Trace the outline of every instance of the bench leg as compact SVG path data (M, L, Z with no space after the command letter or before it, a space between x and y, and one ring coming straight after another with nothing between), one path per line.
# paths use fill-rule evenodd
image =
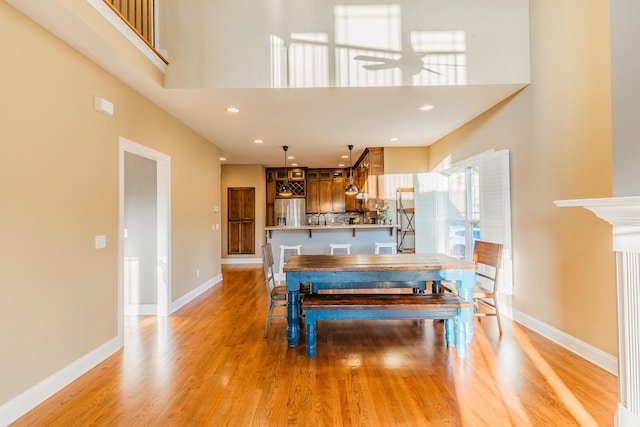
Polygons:
M455 327L456 345L456 350L459 357L465 357L466 355L467 338L466 323L464 320L464 313L457 315L454 320Z
M455 332L454 319L450 318L446 319L445 320L445 332L446 344L447 346L451 346L455 345Z
M316 323L315 316L311 313L307 312L305 317L306 341L306 346L307 356L310 358L314 358L316 350Z

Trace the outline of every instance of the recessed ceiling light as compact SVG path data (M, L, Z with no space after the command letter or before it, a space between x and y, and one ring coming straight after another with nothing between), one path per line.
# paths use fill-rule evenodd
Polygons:
M228 107L226 110L227 112L232 113L238 113L240 110L236 107L231 106L233 107Z
M424 111L428 111L433 109L435 107L432 105L426 104L428 105L424 105L420 107L419 106L419 110Z
M394 137L390 138L391 143L392 142L394 142L398 141L398 138L397 137Z
M258 139L254 140L254 143L258 144L262 144L263 142L263 140L261 139Z
M298 166L298 164L297 163L293 163L290 165L294 166Z
M346 155L342 155L341 157L342 159L346 159L350 156Z
M339 165L338 163L338 167L343 167L346 165L344 163L340 163Z
M219 160L221 161L225 161L228 160L224 157L220 157Z
M288 156L287 158L291 160L296 158L293 156Z

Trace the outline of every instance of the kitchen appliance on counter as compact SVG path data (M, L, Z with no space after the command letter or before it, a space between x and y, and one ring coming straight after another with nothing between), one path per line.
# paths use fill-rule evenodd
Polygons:
M300 226L305 225L306 211L306 202L304 198L285 198L277 199L274 202L274 207L275 225L280 226Z

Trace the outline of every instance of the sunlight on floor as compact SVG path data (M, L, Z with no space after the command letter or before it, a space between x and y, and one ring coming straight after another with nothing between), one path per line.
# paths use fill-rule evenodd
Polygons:
M580 402L549 365L532 344L522 331L517 328L513 328L513 334L523 350L534 364L538 370L555 392L558 398L563 402L565 407L577 421L579 425L584 427L589 426L598 427L598 425L590 414L584 408Z
M516 424L514 418L525 421L527 425L533 425L521 403L520 399L514 390L507 378L506 379L497 365L498 358L496 353L489 342L486 338L484 329L476 326L474 339L478 341L483 362L487 365L488 369L485 371L492 374L495 387L500 396L500 400L503 404L511 422ZM489 384L492 379L488 379Z
M477 411L471 411L467 407L483 406L483 400L492 400L503 406L505 412L499 416L508 421L508 425L529 426L533 425L525 409L521 403L521 399L514 390L508 379L502 374L500 369L497 365L497 355L483 329L477 325L474 329L474 344L480 351L473 354L474 361L463 369L458 365L454 374L455 382L455 391L459 405L460 414L463 426L477 426L479 421ZM476 401L473 405L462 404L470 397L468 388L469 378L465 378L471 374L464 371L471 369L482 376L476 380L481 380L485 388L491 390L491 395L473 396Z

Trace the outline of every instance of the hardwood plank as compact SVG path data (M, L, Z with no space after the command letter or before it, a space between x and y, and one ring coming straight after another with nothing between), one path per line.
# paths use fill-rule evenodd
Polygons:
M224 282L166 319L149 316L126 318L125 348L15 422L15 426L172 426L195 425L271 426L290 425L343 426L473 426L482 425L513 426L612 426L617 404L617 382L616 377L504 317L504 335L500 337L494 319L475 320L475 336L464 359L458 358L454 349L445 347L442 321L319 321L318 346L324 350L311 360L306 357L304 342L292 349L286 343L286 319L273 320L267 340L262 338L267 305L262 267L224 266Z

